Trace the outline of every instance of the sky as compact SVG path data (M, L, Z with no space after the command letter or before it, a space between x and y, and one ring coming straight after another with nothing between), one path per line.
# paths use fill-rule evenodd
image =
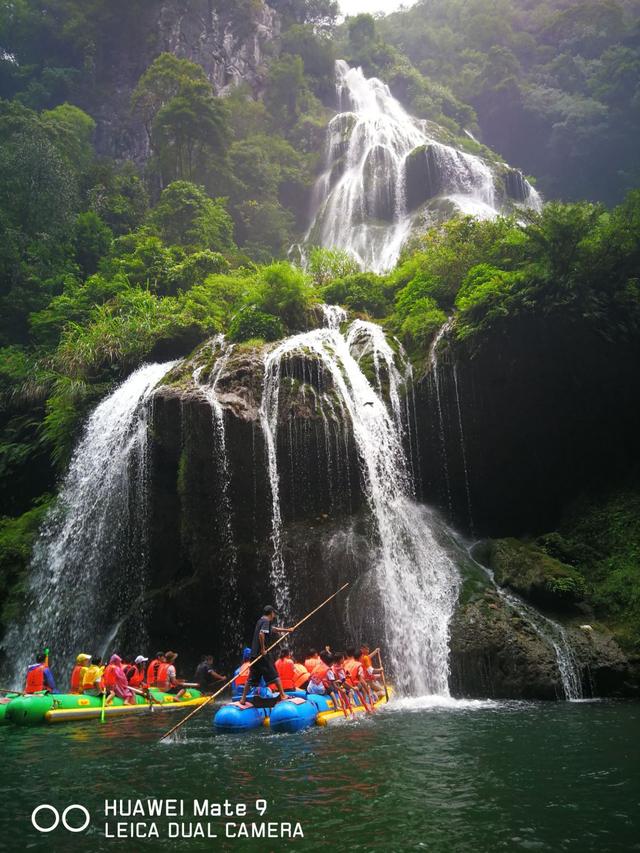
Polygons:
M410 6L414 4L415 0L339 0L341 11L343 15L353 15L365 12L374 14L378 12L388 13L397 10L401 5Z

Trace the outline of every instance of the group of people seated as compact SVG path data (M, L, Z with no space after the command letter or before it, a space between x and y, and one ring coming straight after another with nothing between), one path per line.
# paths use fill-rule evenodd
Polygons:
M127 704L136 704L136 695L142 695L149 701L154 701L149 692L149 687L172 694L179 700L188 688L194 687L208 695L228 677L215 671L212 655L204 655L196 669L193 683L178 679L175 662L178 656L175 651L157 652L152 660L140 654L130 662L113 653L106 664L99 655L78 654L70 679L70 693L104 697L107 705L117 697ZM289 648L282 649L275 663L276 680L272 684L261 683L262 691L274 691L283 696L285 691L300 690L317 695L329 695L345 713L351 711L354 696L368 709L384 694L385 689L379 678L384 678L384 670L372 666L372 657L379 651L370 652L368 645L348 648L345 653L332 651L328 646L319 652L314 649L294 659ZM41 654L28 669L24 693L58 693L46 655ZM233 695L245 697L250 676L251 648L244 648L242 664L236 669L232 685Z
M334 652L328 647L319 652L315 649L310 649L307 654L294 657L289 648L283 648L275 662L278 679L271 684L261 686L269 688L271 692L298 690L317 695L330 695L337 707L352 713L353 698L357 697L365 708L369 709L386 691L380 680L384 673L381 667L377 668L372 665L372 657L377 653L377 649L372 653L367 645L356 647L347 648L346 652ZM234 695L245 695L244 690L250 675L251 648L245 648L243 654L243 664L236 670L233 686Z
M207 693L216 681L225 681L225 676L217 673L213 668L213 656L204 655L196 671L194 682L187 682L178 678L175 663L178 656L175 651L158 652L151 661L145 655L138 655L129 662L115 653L105 663L100 656L83 653L78 654L70 679L70 693L98 696L105 696L105 703L110 704L114 698L119 698L126 704L136 704L136 694L149 698L149 688L154 688L181 698L189 687L196 687ZM58 692L46 655L40 654L28 669L25 690L26 694Z

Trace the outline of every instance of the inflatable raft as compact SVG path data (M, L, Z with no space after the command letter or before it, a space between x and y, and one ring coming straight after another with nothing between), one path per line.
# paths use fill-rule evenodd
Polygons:
M224 705L218 709L213 718L214 729L221 733L241 733L267 726L271 731L279 733L292 733L317 725L323 726L338 719L346 719L343 710L335 705L330 696L309 694L302 691L287 691L288 698L275 704L273 708L261 707L264 697L256 697L254 706L250 696L244 706L237 701ZM359 700L354 700L352 707L354 714L361 714L367 711ZM383 696L374 703L375 709L389 701ZM389 699L392 694L392 688L388 688Z
M10 723L25 726L62 722L79 721L100 718L102 711L102 697L79 694L33 694L19 696L0 706L0 723ZM189 689L181 698L152 688L150 692L153 701L148 701L140 695L136 695L136 705L127 705L118 697L105 707L105 717L109 718L140 715L158 712L174 712L193 708L206 702L208 697L194 689Z

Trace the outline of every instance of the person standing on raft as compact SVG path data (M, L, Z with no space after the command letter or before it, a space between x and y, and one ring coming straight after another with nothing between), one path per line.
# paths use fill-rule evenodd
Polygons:
M251 651L253 659L261 655L251 667L249 677L244 686L240 704L244 704L249 688L260 684L261 677L268 684L275 683L279 691L281 700L286 698L282 683L270 653L265 650L275 641L273 635L274 633L285 634L291 632L292 628L279 627L272 625L277 615L274 608L269 605L264 608L263 614L258 620L255 626Z

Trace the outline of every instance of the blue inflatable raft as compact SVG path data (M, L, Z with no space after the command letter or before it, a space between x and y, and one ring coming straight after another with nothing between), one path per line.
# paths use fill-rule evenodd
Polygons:
M326 695L307 694L302 691L290 691L287 700L280 701L272 707L260 707L261 702L265 700L264 696L249 696L246 704L242 705L237 701L224 705L218 709L213 719L213 726L218 733L241 733L266 726L276 733L293 733L317 724L321 726L338 719L346 719L343 710L335 705L332 699ZM356 699L351 707L354 714L364 713L367 709ZM387 702L387 697L383 696L373 705L377 708ZM389 699L393 691L389 688ZM256 704L252 704L252 697Z

